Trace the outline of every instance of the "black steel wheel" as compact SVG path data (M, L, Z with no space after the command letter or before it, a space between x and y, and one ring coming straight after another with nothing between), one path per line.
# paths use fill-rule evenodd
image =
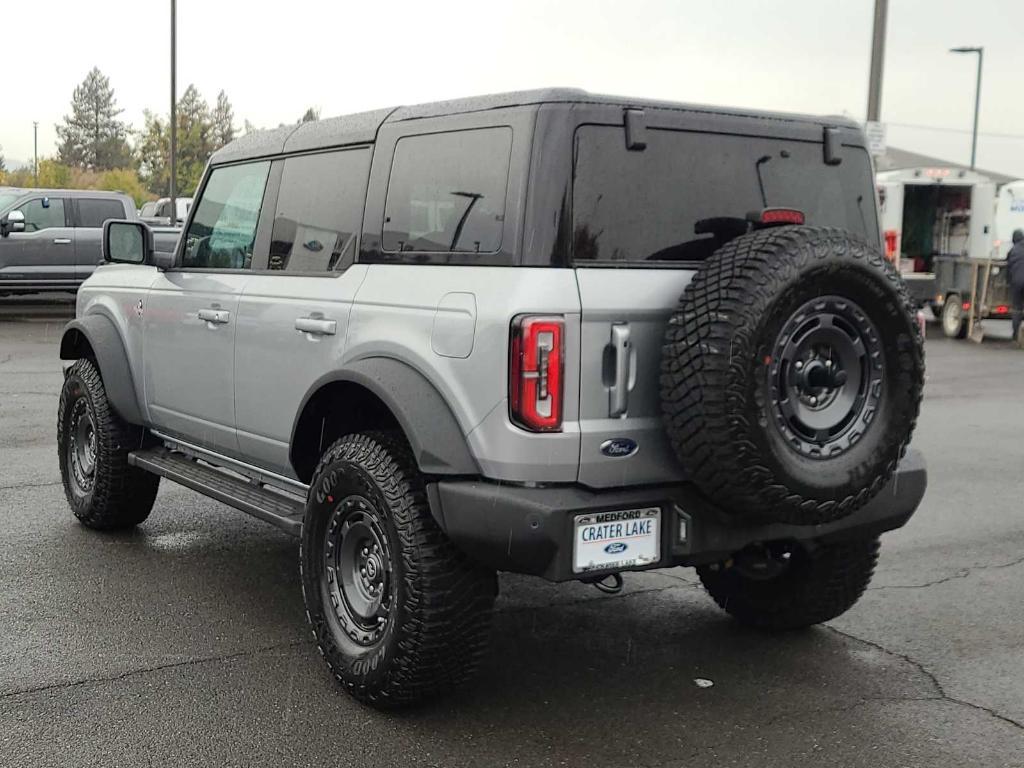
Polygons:
M79 521L91 528L106 530L128 528L144 522L153 507L160 478L128 464L128 453L147 444L147 434L142 427L128 424L115 412L107 398L100 371L91 359L81 359L72 364L66 373L58 407L58 458L66 500Z
M341 500L333 510L328 523L323 550L324 564L320 577L322 595L333 607L339 637L346 637L359 647L370 647L381 639L386 631L394 602L396 587L391 552L383 521L371 503L361 495L352 495Z
M890 480L910 440L920 406L924 380L923 343L915 309L896 270L878 250L848 232L829 228L786 226L744 234L718 249L693 276L668 324L662 356L661 397L668 437L687 477L728 514L750 521L773 521L809 526L839 519L867 503Z
M424 483L402 435L376 432L347 435L334 443L323 454L311 482L301 538L300 561L304 602L317 644L334 675L356 699L381 709L417 703L445 692L473 675L487 648L493 604L497 590L495 573L470 562L447 538L434 519L426 499Z
M836 295L809 300L793 313L776 338L769 366L769 381L771 409L778 427L789 445L800 454L812 458L830 457L851 448L878 408L884 377L884 361L879 334L866 313L853 301Z

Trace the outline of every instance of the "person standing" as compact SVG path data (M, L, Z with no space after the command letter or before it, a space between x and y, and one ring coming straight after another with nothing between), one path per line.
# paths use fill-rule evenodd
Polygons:
M1024 230L1017 229L1013 232L1012 239L1013 245L1007 256L1008 281L1010 289L1012 308L1012 329L1013 339L1019 343L1023 342L1020 335L1022 320L1024 316Z

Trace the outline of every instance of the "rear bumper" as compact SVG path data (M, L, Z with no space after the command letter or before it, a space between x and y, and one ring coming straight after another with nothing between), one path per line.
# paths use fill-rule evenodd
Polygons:
M688 483L600 492L577 486L530 488L483 481L463 480L441 481L427 486L433 513L451 540L472 558L493 569L541 576L554 582L599 576L610 571L573 572L574 518L578 514L658 506L662 511L660 562L631 570L642 570L717 562L753 543L780 540L820 543L873 536L904 526L918 507L928 482L922 454L909 450L889 484L864 507L842 520L821 525L801 526L777 523L741 524L727 518Z

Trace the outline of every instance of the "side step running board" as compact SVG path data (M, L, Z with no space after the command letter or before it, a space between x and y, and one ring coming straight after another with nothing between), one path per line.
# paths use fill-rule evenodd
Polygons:
M200 462L183 454L161 447L135 451L129 454L129 464L153 473L268 522L294 536L300 535L304 509L304 499L282 492L278 493L239 476Z

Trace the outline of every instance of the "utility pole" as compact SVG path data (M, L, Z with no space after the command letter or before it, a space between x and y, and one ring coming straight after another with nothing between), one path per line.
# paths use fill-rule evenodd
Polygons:
M881 94L884 56L888 0L875 0L874 18L867 112L867 122L878 122L880 117Z
M38 121L33 121L34 145L34 160L33 164L34 174L34 183L37 188L38 186L38 143L37 139L38 131L37 132L38 125Z
M169 188L170 210L170 225L174 226L177 222L176 209L176 0L171 0L171 59L170 63L171 71L170 142L170 184Z
M971 156L970 167L971 171L975 169L976 154L980 105L980 97L982 77L983 53L983 47L965 47L950 48L950 52L957 53L974 53L978 54L974 118L973 122Z

